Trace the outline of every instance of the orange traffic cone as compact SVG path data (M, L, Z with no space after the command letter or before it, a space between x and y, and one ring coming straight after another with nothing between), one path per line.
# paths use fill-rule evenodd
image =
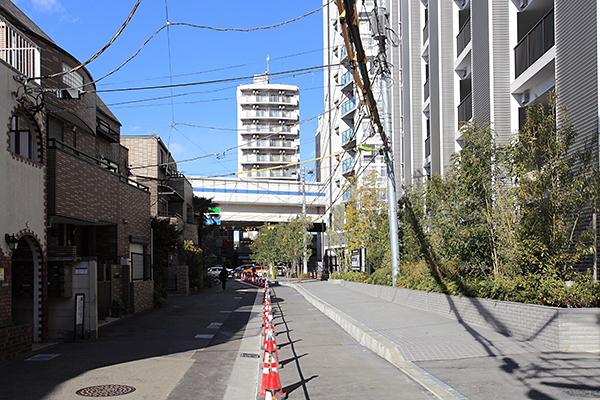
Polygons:
M272 353L265 352L263 368L263 376L261 386L260 396L265 396L266 399L279 399L283 394L283 392L277 368L277 360Z
M269 373L267 381L265 390L266 394L265 395L265 399L272 400L280 400L283 395L282 384L281 386L280 378L278 373L276 364L271 364L271 368L269 368Z

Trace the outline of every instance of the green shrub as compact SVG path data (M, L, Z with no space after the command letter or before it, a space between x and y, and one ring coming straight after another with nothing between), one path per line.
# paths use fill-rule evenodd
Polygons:
M153 297L154 303L154 307L161 307L166 301L167 296L168 298L168 294L167 290L160 286L156 285L155 284Z

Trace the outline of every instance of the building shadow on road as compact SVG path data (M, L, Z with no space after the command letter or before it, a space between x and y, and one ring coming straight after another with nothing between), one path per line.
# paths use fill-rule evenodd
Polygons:
M53 392L65 386L70 381L80 383L84 377L97 372L101 376L109 376L103 384L128 383L129 376L103 374L99 371L123 370L126 363L143 362L154 359L170 362L177 360L193 360L198 351L225 346L229 348L210 354L232 353L231 349L239 348L249 319L253 315L252 311L259 288L232 281L226 291L204 290L189 296L169 298L164 306L125 318L104 327L99 331L99 338L76 343L60 343L53 347L40 350L45 354L51 353L59 355L46 361L26 361L29 356L16 358L0 364L0 399L20 400L54 398Z

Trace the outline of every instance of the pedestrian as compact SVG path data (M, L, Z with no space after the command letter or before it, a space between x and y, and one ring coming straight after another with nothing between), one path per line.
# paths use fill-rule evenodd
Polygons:
M219 277L221 281L223 290L227 289L226 288L226 283L228 276L228 271L226 267L223 267L220 273L219 272Z
M252 268L252 275L255 276L256 274L256 268L254 265Z

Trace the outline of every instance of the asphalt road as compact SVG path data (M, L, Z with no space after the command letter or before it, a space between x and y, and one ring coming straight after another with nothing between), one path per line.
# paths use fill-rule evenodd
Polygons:
M226 291L215 288L185 297L171 297L163 307L122 319L101 329L99 339L72 343L61 343L0 364L0 399L21 400L35 399L64 400L116 396L120 399L161 399L253 400L258 398L257 383L261 377L260 348L262 290L243 283L229 280ZM433 399L432 395L388 362L361 346L336 324L311 306L295 289L288 287L273 287L274 322L279 353L281 381L289 399L364 399L368 398ZM31 360L31 356L43 356L41 360Z

